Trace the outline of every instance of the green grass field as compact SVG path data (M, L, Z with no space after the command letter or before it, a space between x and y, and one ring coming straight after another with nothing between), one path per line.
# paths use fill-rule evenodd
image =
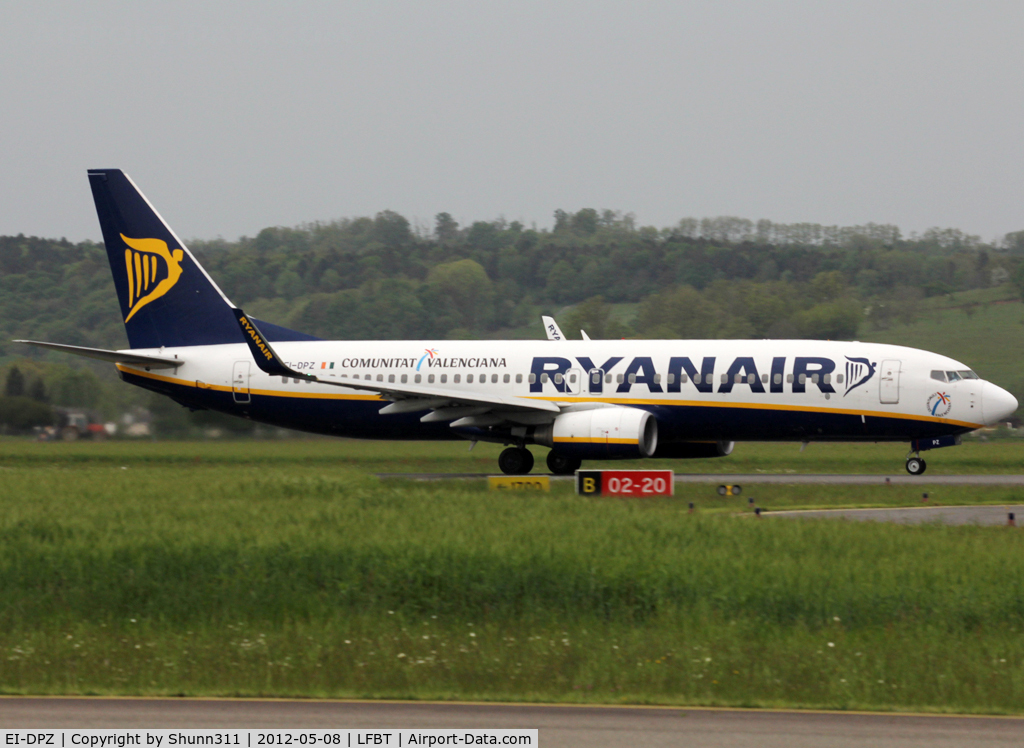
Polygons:
M496 450L482 444L469 454L463 444L383 444L321 440L279 442L48 444L3 440L0 447L0 689L4 693L258 695L785 706L1024 713L1024 530L1002 527L893 526L835 521L763 522L750 519L745 497L717 497L712 485L681 485L671 500L582 499L562 482L548 495L489 493L479 481L378 481L373 472L492 472ZM894 472L903 468L899 446L781 445L740 445L734 458L673 464L676 470ZM865 487L765 486L756 489L759 506L920 505L921 486ZM929 461L934 472L1017 472L1024 446L1003 440L939 451ZM1013 490L931 487L932 504L1021 501Z

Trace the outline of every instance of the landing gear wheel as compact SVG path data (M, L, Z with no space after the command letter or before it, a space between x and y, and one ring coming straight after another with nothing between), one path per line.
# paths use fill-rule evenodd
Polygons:
M914 475L920 475L924 473L927 466L924 459L917 457L912 457L907 459L906 464L906 469L909 474Z
M547 455L546 462L549 469L554 475L572 475L581 467L581 460L576 458L566 456L552 450Z
M502 472L509 475L518 475L530 473L534 465L534 459L532 454L525 448L511 447L502 451L498 460L499 467Z

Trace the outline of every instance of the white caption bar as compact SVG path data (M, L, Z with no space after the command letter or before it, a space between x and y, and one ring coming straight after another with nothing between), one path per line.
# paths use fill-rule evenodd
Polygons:
M325 729L229 729L223 730L201 729L114 729L58 730L0 729L0 747L37 748L49 746L60 748L178 748L182 746L215 746L249 748L292 746L311 746L335 748L369 747L374 748L391 748L451 746L538 746L538 729L379 729L375 730Z

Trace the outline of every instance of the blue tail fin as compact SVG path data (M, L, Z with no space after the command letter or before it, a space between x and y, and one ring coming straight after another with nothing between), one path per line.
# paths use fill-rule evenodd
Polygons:
M89 170L89 178L130 346L134 348L156 348L245 342L232 310L232 304L132 182L120 169Z

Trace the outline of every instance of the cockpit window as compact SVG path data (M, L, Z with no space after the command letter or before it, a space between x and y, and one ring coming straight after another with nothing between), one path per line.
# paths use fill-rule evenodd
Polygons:
M963 378L955 371L948 371L946 373L948 377L948 382L954 382L959 381Z
M958 372L960 376L964 379L981 379L976 373L971 370L962 370Z
M938 370L932 370L931 373L931 378L938 381L942 382L946 382L947 380L945 372Z

